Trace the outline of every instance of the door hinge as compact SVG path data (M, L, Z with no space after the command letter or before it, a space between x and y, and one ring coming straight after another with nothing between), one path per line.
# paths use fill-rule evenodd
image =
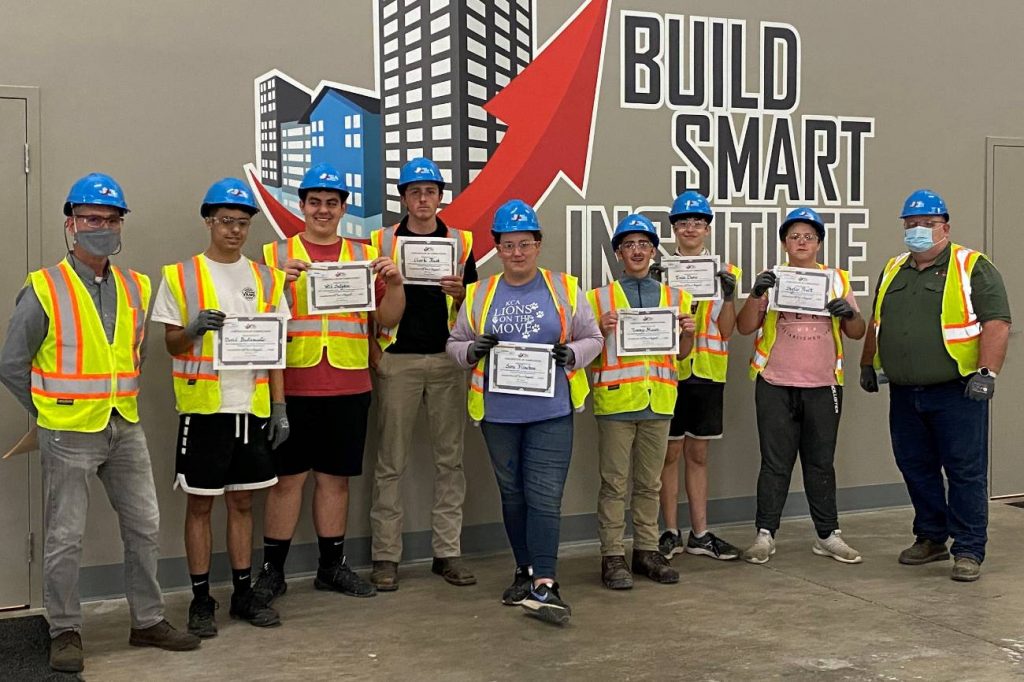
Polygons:
M29 144L25 142L24 147L24 171L27 176L30 172L30 157Z
M28 532L26 540L26 555L27 563L32 563L34 554L34 532Z

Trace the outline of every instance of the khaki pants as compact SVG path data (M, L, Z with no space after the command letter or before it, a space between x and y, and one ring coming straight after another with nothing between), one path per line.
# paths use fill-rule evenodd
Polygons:
M465 486L463 467L463 434L466 418L466 405L468 385L466 372L455 365L446 354L395 354L384 352L378 367L378 411L380 435L370 516L372 536L372 560L400 562L402 555L402 520L401 479L410 456L423 455L422 437L413 445L414 430L421 403L425 403L434 457L434 497L432 509L433 555L441 558L459 556Z
M631 467L633 488L631 502L634 527L634 550L658 550L658 525L660 478L664 463L671 419L623 421L598 418L600 489L598 503L599 536L602 556L624 555L623 537L625 529L626 499Z

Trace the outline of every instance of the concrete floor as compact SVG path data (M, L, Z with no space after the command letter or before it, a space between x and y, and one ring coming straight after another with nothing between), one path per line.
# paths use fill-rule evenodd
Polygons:
M276 603L284 622L280 628L260 629L227 618L228 589L219 589L221 634L194 653L176 653L129 648L127 608L123 600L88 604L85 617L86 679L134 682L159 679L352 680L690 679L709 680L1003 680L1024 677L1024 555L1020 549L1024 509L992 504L989 554L981 581L966 585L949 580L950 562L908 567L896 564L896 553L910 542L911 510L901 509L844 515L844 537L866 557L863 564L850 566L811 554L812 530L808 519L784 520L775 557L764 567L685 555L673 560L683 575L678 586L661 586L640 578L632 592L611 592L601 587L596 546L566 548L560 567L563 596L573 607L573 623L562 630L530 619L517 607L503 607L498 600L512 573L508 555L472 560L480 584L462 589L448 586L425 565L402 566L400 591L363 600L314 591L308 578L292 579L288 594ZM168 595L169 619L183 627L190 593ZM753 538L750 527L725 529L722 535L741 546Z

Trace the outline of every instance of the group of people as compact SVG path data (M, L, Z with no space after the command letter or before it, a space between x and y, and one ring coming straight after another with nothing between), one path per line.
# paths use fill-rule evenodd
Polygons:
M893 451L915 507L914 542L898 559L908 565L955 557L954 580L976 580L985 551L987 516L987 410L1004 357L1010 321L1006 292L996 269L983 253L949 242L949 214L941 197L925 189L909 195L901 215L908 252L889 260L878 282L870 322L861 315L846 272L819 264L826 224L810 207L791 210L778 231L787 266L828 270L832 287L822 314L779 312L767 300L778 279L773 268L760 273L737 311L740 270L724 262L718 274L720 297L700 301L663 281L656 255L707 256L714 212L705 196L690 190L675 198L670 215L675 249L662 244L659 228L643 214L624 217L611 237L622 275L585 293L574 276L538 266L544 234L533 207L515 198L496 211L491 228L502 272L480 281L470 232L447 226L437 214L446 181L435 162L417 157L402 167L398 183L405 214L398 224L373 232L369 245L338 236L349 194L341 173L325 163L310 168L298 189L304 232L263 247L263 263L241 254L258 204L245 182L229 177L212 184L199 209L211 240L202 254L164 268L150 319L163 325L179 419L173 484L187 495L185 543L193 595L185 633L168 624L156 575L159 519L149 453L136 406L151 290L148 276L112 265L129 205L115 179L95 172L74 182L64 206L68 256L57 265L30 273L16 305L0 357L0 379L37 420L44 481L44 604L50 621L52 668L69 672L83 669L78 578L90 476L98 475L120 520L132 645L187 651L217 633L216 602L210 594L211 512L215 496L225 500L232 583L229 615L265 628L281 623L272 602L286 592L285 563L302 508L305 479L313 472L312 516L320 552L314 587L360 598L398 589L403 546L401 480L410 458L426 454L413 444L420 405L426 410L434 467L432 571L454 586L474 585L476 578L461 557L464 413L481 428L494 470L516 569L501 599L548 623L567 624L572 613L556 582L561 502L573 448L574 415L591 395L599 439L598 515L602 581L609 590L630 589L636 574L667 585L680 579L669 560L680 552L760 563L769 561L798 454L814 528L813 552L848 564L862 561L839 531L834 460L844 381L843 338L867 338L861 360L861 386L871 393L888 380ZM754 540L744 552L708 530L708 442L722 437L729 337L735 332L756 335L751 366L761 455ZM214 369L214 340L229 318L275 311L287 320L286 369ZM372 567L368 580L348 567L344 552L350 478L361 474L372 392L376 393L379 434L371 509ZM374 277L374 311L324 315L308 308L309 269L314 262L368 261ZM501 343L546 345L556 368L551 396L491 390L489 361ZM630 308L671 308L678 319L678 351L620 355L619 316ZM402 237L450 238L455 246L456 272L430 287L405 283L398 265ZM252 580L253 492L266 488L262 567ZM685 540L678 521L681 458L691 526ZM624 547L627 501L635 525L630 562Z

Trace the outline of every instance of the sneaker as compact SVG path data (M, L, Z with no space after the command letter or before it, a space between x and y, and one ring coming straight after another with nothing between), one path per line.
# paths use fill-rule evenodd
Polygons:
M230 617L245 620L257 627L272 627L280 624L279 614L272 608L263 603L252 588L241 592L234 592L231 597L231 603L229 613Z
M529 594L522 604L527 614L537 618L545 622L558 625L564 625L568 623L571 617L571 607L560 598L558 583L549 584L543 583L539 586L532 588Z
M824 539L816 538L812 548L813 553L817 555L830 557L840 562L850 564L862 563L862 556L858 551L850 547L841 537L841 530L837 529Z
M632 576L626 563L624 556L603 556L601 561L602 581L605 587L614 590L622 590L631 589L634 585Z
M775 541L770 532L764 529L759 529L756 537L754 543L743 552L742 558L750 563L761 564L766 563L775 552Z
M954 557L954 566L951 573L951 579L960 582L972 582L980 579L981 566L979 562L971 556L963 555Z
M183 651L194 650L200 646L200 638L193 634L177 631L167 620L162 620L155 625L142 629L130 629L129 645L139 647L150 646L170 651Z
M319 590L333 590L349 596L364 598L376 596L377 589L373 585L362 578L347 565L346 558L343 557L328 568L319 568L314 581L314 587Z
M514 605L521 605L528 597L532 589L532 567L528 566L517 566L514 575L512 584L505 590L502 596L502 604L511 606Z
M945 542L940 543L926 538L917 538L912 546L902 551L898 558L899 564L910 565L919 565L935 561L948 560L950 556Z
M264 564L253 585L253 589L262 600L265 605L269 607L277 597L284 595L287 590L287 585L283 573L269 563Z
M638 550L634 549L632 553L632 570L634 574L642 575L662 584L673 584L679 582L679 573L670 566L667 559L657 551L647 550Z
M204 597L194 597L189 607L187 625L187 631L192 634L201 638L212 638L218 634L214 612L219 606L218 602L208 595Z
M373 561L370 581L376 588L380 592L386 592L395 591L399 589L398 572L398 563L390 561Z
M465 565L460 557L454 557L440 558L434 557L432 564L432 572L443 577L445 581L452 585L459 586L467 586L477 584L477 579L473 574Z
M740 557L741 552L738 548L719 538L709 531L698 539L691 530L688 536L685 548L686 553L707 556L720 560L734 560Z
M72 673L81 672L84 668L83 648L80 633L72 629L61 633L51 639L49 658L50 667L55 671Z
M685 548L685 543L683 542L681 532L677 530L667 530L659 537L659 551L666 559L670 559L677 554L682 553Z

